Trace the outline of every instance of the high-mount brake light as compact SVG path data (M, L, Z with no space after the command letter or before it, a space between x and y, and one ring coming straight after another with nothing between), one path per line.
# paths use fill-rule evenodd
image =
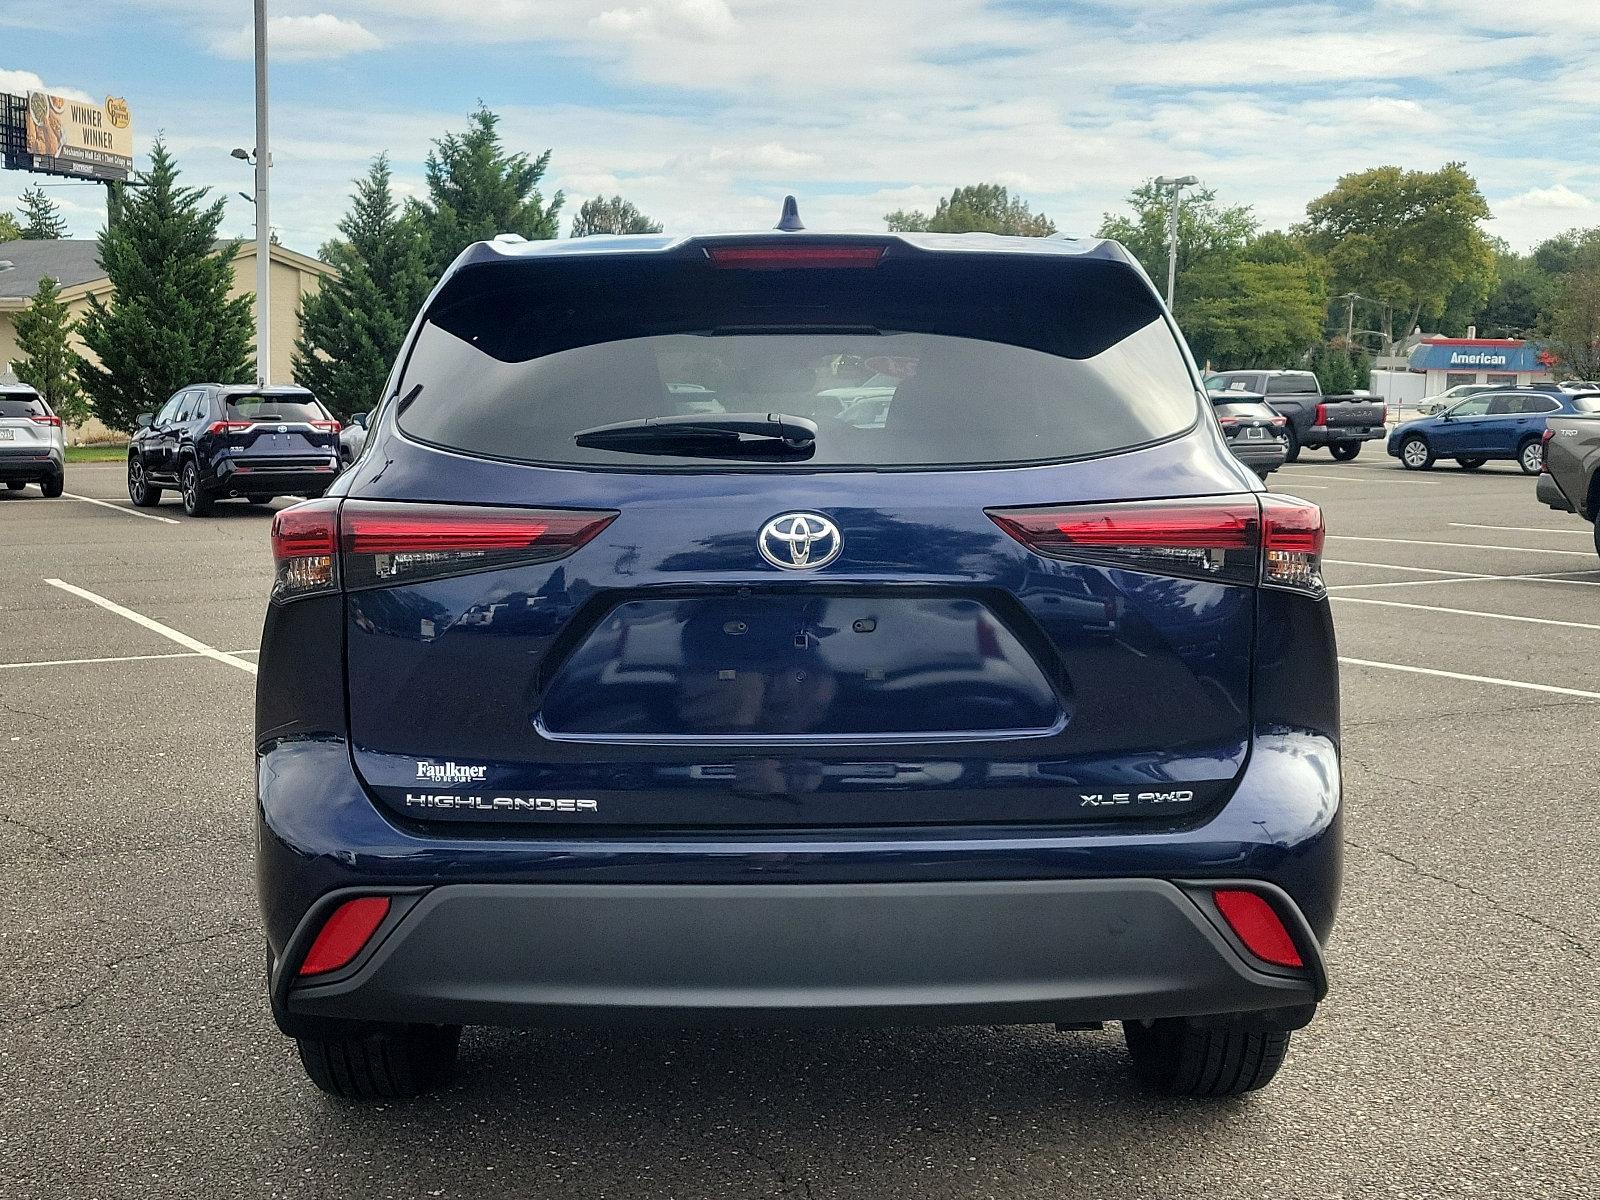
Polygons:
M62 420L59 416L51 415L37 415L29 417L32 422L46 426L58 428L62 426Z
M706 253L712 265L721 268L762 269L769 270L799 268L876 268L884 253L885 247L872 245L774 245L708 247Z
M1325 592L1320 573L1323 527L1320 508L1290 496L1248 496L1065 506L1036 509L993 509L986 512L1004 531L1040 555L1097 565L1236 584L1257 584L1321 597Z
M286 601L334 591L338 589L338 499L325 498L302 503L280 511L274 516L271 537L275 566L275 579L271 595L274 601Z
M493 508L349 500L345 503L340 523L344 586L353 589L409 583L476 570L554 560L568 555L595 537L619 515L612 511Z
M239 421L219 420L213 422L208 428L208 432L213 435L245 431L251 429L254 423L249 421Z
M1265 962L1282 967L1303 968L1304 962L1289 931L1270 903L1258 893L1241 889L1218 889L1212 894L1218 909L1229 926L1252 954Z

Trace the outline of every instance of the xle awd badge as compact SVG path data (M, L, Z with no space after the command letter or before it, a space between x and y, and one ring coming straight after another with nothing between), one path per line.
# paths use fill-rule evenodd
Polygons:
M825 517L812 513L787 513L772 519L763 526L758 537L758 551L770 565L787 570L799 570L820 568L834 561L842 551L842 535L836 526Z

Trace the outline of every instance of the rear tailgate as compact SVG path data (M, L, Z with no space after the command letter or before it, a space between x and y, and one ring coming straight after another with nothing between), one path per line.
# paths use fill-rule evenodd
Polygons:
M231 394L224 397L226 419L219 423L230 457L243 462L257 461L267 467L324 466L337 454L340 424L308 393L283 395L270 392L259 394Z
M1331 430L1344 430L1365 429L1384 426L1386 419L1386 408L1382 402L1363 399L1348 399L1326 398L1317 410L1317 423L1322 424Z
M920 253L892 243L870 269L719 269L698 246L691 255L495 265L451 281L422 328L401 387L416 403L378 423L383 452L360 464L341 512L351 733L356 766L381 803L412 821L635 827L915 825L1177 819L1224 799L1249 753L1257 507L1201 413L1194 383L1148 286L1123 263ZM772 449L579 450L575 431L628 417L678 413L694 385L696 402L817 420L815 452L794 463ZM873 370L898 373L886 419L841 426L831 390ZM1053 530L1079 518L1081 545L1060 554ZM1079 314L1065 336L1038 312Z
M16 461L30 461L46 458L55 447L60 427L59 419L51 416L42 401L0 395L0 457Z

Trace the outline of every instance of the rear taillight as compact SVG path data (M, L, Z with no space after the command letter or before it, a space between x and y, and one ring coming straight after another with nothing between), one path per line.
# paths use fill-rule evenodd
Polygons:
M1026 510L987 510L987 515L1014 538L1040 555L1098 565L1235 584L1257 584L1321 597L1325 592L1319 569L1324 527L1318 506L1292 497L1264 495L1225 499L1206 498L1099 505L1078 505Z
M353 501L345 503L341 519L341 544L345 585L350 589L408 583L470 571L546 561L566 556L593 538L619 515L609 511L543 510Z
M58 416L52 415L39 415L30 417L30 421L41 425L58 428L62 426L62 420Z
M781 245L728 246L709 247L706 252L712 265L721 268L761 269L768 270L802 268L869 268L877 266L883 255L885 247L870 245Z
M1326 415L1326 405L1318 403L1315 410L1314 421L1315 426L1324 426L1327 424Z
M207 432L214 435L246 431L253 427L254 422L244 421L235 421L219 420L213 422L208 428Z
M1262 511L1261 585L1320 597L1326 592L1320 568L1325 533L1322 513L1319 506L1299 498L1279 495L1261 495L1259 499Z
M1286 427L1288 423L1287 418L1280 415L1276 415L1270 418L1270 423L1273 427L1280 428Z
M272 600L286 601L338 590L338 499L325 498L306 502L279 511L274 517L271 535L275 572Z
M1222 416L1218 418L1219 424L1225 427L1229 427L1239 425L1241 418L1230 416Z
M336 420L315 420L310 423L314 428L328 432L337 433L341 430L341 423Z
M1541 436L1540 443L1540 451L1541 457L1540 474L1550 474L1549 461L1549 445L1555 434L1555 430L1547 427Z

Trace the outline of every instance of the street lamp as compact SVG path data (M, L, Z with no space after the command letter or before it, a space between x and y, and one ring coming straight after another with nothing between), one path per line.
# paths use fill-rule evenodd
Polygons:
M1179 200L1182 188L1197 185L1199 181L1195 176L1187 175L1180 177L1158 177L1155 181L1156 187L1172 187L1172 194L1169 224L1169 263L1166 302L1170 311L1174 302L1179 233Z
M271 163L268 126L268 96L266 0L254 0L255 101L256 139L254 160L255 174L256 242L256 352L258 381L261 386L269 385L271 374L270 351L270 250L269 174ZM231 155L248 162L251 156L241 148L236 148Z

